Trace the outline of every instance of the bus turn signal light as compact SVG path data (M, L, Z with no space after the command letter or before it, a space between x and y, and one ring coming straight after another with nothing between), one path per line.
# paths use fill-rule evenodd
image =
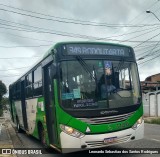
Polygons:
M143 117L144 116L140 117L137 121L132 127L133 130L134 128L134 130L138 128L143 121Z

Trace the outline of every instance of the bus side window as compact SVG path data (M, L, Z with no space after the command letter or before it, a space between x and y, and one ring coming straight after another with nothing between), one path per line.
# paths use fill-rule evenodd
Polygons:
M42 69L40 65L38 68L37 66L37 68L34 72L33 87L33 95L36 96L41 96L42 94Z
M26 84L25 90L26 98L31 98L33 95L32 82L32 71L30 74L26 76L25 80Z
M12 96L13 100L16 100L16 92L15 83L12 87Z
M21 86L20 81L16 83L16 100L20 100L21 96Z

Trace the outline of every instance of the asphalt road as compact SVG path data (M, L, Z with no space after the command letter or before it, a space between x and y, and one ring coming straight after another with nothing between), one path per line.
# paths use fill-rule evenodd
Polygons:
M150 124L145 124L145 126L144 139L136 141L128 142L130 143L125 143L113 146L108 147L101 149L97 149L103 151L108 150L112 148L117 149L123 149L128 148L132 150L134 149L132 148L159 148L160 150L160 125ZM13 132L13 130L10 130L12 140L15 148L41 148L43 147L38 140L24 133L15 133L15 136ZM77 154L78 153L74 153L66 156L80 156L82 157L86 152L87 156L117 156L115 157L120 156L144 156L142 157L150 156L150 154L91 154L87 153L89 152L88 150L86 151L80 152ZM52 149L48 152L45 153L53 153L51 154L44 154L40 156L46 157L61 156L62 156ZM16 155L19 157L26 156L32 157L39 156L39 155ZM160 156L160 154L155 154L151 156ZM8 117L7 112L5 116Z
M111 145L108 149L112 148L116 149L121 148L121 149L128 148L160 148L160 125L146 124L145 125L145 134L144 139L138 141L134 141L127 143L125 143L113 146L111 148ZM39 142L39 141L30 136L29 136L24 133L20 133L19 132L18 137L22 143L23 147L30 148L42 148L42 146ZM42 155L45 157L56 156L58 155L48 154L46 155ZM139 156L149 156L149 154L136 154ZM114 156L114 155L118 156L122 156L119 154L110 154L110 156ZM88 153L88 151L83 151L85 152L79 152L80 154L85 153L89 154ZM102 148L104 149L97 149L100 150L107 150L107 148ZM51 150L51 153L57 153L53 150ZM135 154L128 154L131 156L135 156ZM96 154L96 156L99 156L101 154ZM158 155L153 155L156 156L160 156ZM76 155L78 154L74 154L72 155ZM33 155L31 156L36 156L34 155ZM126 156L128 155L127 153Z

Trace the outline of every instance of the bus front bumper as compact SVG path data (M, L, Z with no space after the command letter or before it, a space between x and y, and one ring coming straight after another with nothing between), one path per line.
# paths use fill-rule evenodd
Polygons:
M142 139L144 135L144 120L137 129L133 129L131 128L120 131L109 133L102 134L86 135L82 138L80 139L69 135L63 132L62 131L60 135L62 152L65 153L79 151L87 149L99 148L117 144L126 142L130 142L130 141Z

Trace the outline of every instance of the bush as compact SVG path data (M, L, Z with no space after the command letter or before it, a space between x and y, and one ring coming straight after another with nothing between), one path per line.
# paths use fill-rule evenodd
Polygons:
M147 119L146 118L145 123L156 124L160 124L160 118L150 118L152 119Z

